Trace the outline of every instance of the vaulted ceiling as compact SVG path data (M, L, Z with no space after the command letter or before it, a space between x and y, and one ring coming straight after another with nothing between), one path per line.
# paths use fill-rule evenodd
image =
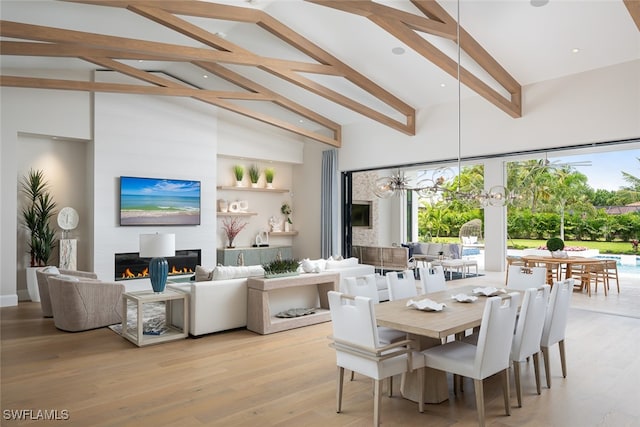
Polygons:
M0 50L2 57L1 86L189 97L333 146L341 146L341 126L359 120L373 120L408 135L416 134L416 110L463 97L480 96L515 120L527 111L522 104L522 85L640 59L640 0L566 1L552 0L543 7L534 7L527 0L483 1L461 0L459 10L457 1L411 0L251 0L198 1L194 0L114 0L18 1L5 0L1 3ZM129 83L103 83L86 79L64 80L52 77L55 70L112 70L132 78Z

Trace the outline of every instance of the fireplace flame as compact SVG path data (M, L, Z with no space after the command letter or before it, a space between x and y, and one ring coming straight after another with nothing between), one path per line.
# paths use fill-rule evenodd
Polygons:
M141 272L139 276L142 277L147 277L149 275L149 271L148 267L146 268Z
M131 268L126 268L122 275L122 278L134 278L135 276L135 274L129 269Z

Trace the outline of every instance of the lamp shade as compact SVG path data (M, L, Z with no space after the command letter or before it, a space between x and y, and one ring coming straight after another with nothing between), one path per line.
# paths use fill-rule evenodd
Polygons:
M156 258L171 257L175 256L175 234L161 234L158 233L154 234L141 234L139 244L139 257L144 258Z

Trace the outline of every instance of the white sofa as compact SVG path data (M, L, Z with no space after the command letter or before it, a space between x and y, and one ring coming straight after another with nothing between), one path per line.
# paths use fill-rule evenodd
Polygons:
M166 288L190 294L189 305L190 309L189 318L189 332L192 336L196 336L238 328L247 327L247 278L251 276L260 276L265 273L260 266L238 267L223 267L219 266L212 270L211 280L204 280L185 283L168 283ZM369 274L374 274L374 267L360 264L350 265L333 263L324 271L337 271L340 275L340 283L346 277ZM214 280L216 271L235 271L245 277L237 277ZM174 325L182 326L182 307L177 305L172 312L172 321ZM198 269L196 273L196 279L203 279L198 274ZM243 272L238 269L250 269ZM315 274L313 273L300 273L304 274Z

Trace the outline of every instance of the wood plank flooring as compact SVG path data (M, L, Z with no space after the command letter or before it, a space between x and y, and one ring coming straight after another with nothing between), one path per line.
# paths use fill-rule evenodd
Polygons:
M335 353L328 346L331 322L265 336L261 336L243 329L140 348L136 347L107 328L77 333L66 333L55 329L52 319L42 319L38 303L22 302L17 307L1 308L1 425L159 426L366 426L372 423L373 399L371 382L358 374L354 382L346 382L342 414L335 413ZM512 378L512 416L505 416L498 378L490 378L485 383L487 426L612 426L640 426L640 307L640 282L627 280L622 282L622 294L597 295L588 301L586 294L574 293L567 332L568 378L562 379L557 346L552 349L552 389L544 387L540 396L536 395L532 366L522 366L523 408L517 408ZM418 414L416 404L398 396L383 399L381 417L383 426L476 426L476 410L472 381L466 380L464 393L438 405L426 405L425 414ZM6 420L7 410L68 410L69 421ZM488 274L484 277L450 282L449 286L498 283L504 280L502 275Z

